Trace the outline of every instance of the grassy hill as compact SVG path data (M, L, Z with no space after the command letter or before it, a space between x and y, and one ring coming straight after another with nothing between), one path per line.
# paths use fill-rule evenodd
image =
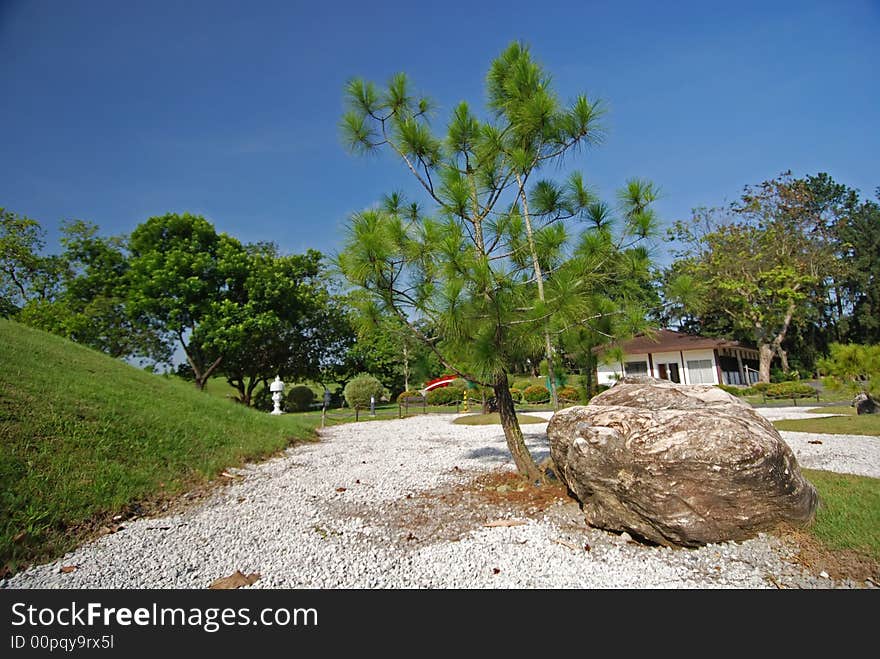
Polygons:
M96 525L138 503L172 497L215 478L224 468L272 454L296 440L313 440L316 418L292 415L273 417L203 393L176 378L154 375L53 335L0 318L0 566L6 564L13 569L22 563L50 559L77 545Z

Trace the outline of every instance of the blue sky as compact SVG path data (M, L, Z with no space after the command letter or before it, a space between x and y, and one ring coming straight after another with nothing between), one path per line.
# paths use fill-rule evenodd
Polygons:
M77 217L98 223L104 235L126 233L153 214L196 212L243 241L274 240L287 252L312 247L328 253L340 248L346 217L395 189L415 190L403 167L389 158L360 158L346 154L337 135L345 81L355 75L382 82L396 71L408 72L417 89L439 103L438 127L458 100L483 108L483 80L490 62L512 40L524 40L551 74L563 99L582 92L607 104L606 143L572 161L607 199L630 176L650 178L664 191L657 210L665 221L685 218L692 207L734 200L745 184L759 182L790 168L797 176L822 171L870 196L879 184L880 140L880 2L873 0L829 2L440 2L314 3L262 1L122 2L107 0L0 0L0 205L43 222L53 251L60 220Z

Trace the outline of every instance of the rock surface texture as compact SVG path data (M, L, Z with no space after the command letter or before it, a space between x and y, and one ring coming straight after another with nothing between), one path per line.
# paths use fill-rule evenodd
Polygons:
M793 453L773 426L745 403L712 385L680 385L650 378L628 378L593 399L588 406L571 407L554 415L548 426L551 454L561 477L581 503L588 525L615 531L626 531L663 545L696 546L728 540L741 540L781 522L800 524L811 522L819 499L813 486L803 478Z
M862 392L855 397L852 404L856 409L858 415L867 414L880 414L880 404L869 395L866 393Z

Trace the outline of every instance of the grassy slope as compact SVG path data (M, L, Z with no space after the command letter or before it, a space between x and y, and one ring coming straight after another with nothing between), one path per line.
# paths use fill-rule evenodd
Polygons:
M289 415L274 418L197 391L193 386L176 379L153 375L63 339L0 318L0 563L45 559L69 549L81 539L83 525L119 511L132 503L180 493L217 475L225 467L272 454L296 439L313 439L315 419Z

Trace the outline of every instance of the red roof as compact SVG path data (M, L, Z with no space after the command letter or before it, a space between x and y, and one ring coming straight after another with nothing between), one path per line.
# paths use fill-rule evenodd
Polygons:
M753 349L743 345L737 341L686 334L666 329L661 329L638 335L629 340L619 344L614 344L622 348L625 354L634 354L722 348L736 348ZM607 351L610 346L603 346L593 350L598 353Z

